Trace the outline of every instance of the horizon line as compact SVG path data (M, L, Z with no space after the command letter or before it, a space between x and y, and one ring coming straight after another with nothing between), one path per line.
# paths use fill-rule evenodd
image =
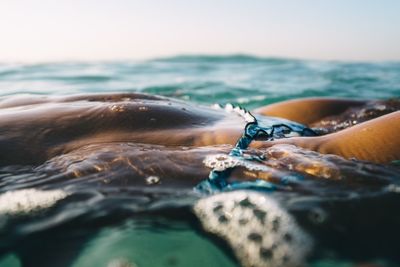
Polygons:
M109 58L90 59L78 58L72 58L44 60L37 60L5 59L0 59L0 64L23 64L30 65L41 64L82 63L101 63L124 62L129 62L142 63L154 61L164 61L177 59L192 58L205 58L226 59L236 57L242 57L245 59L262 60L301 61L317 62L348 63L400 63L400 59L322 59L316 58L298 57L265 55L261 55L253 53L246 53L239 52L235 53L179 53L168 55L163 55L144 57L131 57L119 58L117 57L113 59Z

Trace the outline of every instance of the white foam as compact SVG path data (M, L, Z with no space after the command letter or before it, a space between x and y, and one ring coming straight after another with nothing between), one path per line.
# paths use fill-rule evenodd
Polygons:
M133 263L126 259L122 258L123 259L114 259L108 263L107 267L136 267L136 264Z
M154 185L160 183L160 178L157 176L150 176L146 178L146 184L149 185Z
M222 108L220 104L214 104L210 107L217 110L221 110Z
M244 116L245 121L248 123L254 122L256 121L255 117L248 112L246 112Z
M387 187L388 191L396 193L400 193L400 186L393 184L391 184Z
M52 206L58 201L65 198L68 194L62 190L46 190L46 191L34 189L24 189L22 190L10 191L0 195L0 214L16 215L19 214L27 214L44 209L48 208Z
M205 230L209 232L217 235L226 240L243 266L247 267L250 266L256 267L263 266L275 267L276 266L303 266L306 257L312 247L312 243L311 239L296 223L292 216L282 209L276 201L267 195L251 191L242 190L240 191L226 192L199 200L194 207L194 211L199 218Z
M261 171L266 172L271 171L271 168L267 166L253 162L248 160L242 159L228 155L224 154L214 154L212 155L207 155L203 162L205 166L211 168L216 171L223 171L229 168L233 168L239 166L245 167L247 169L251 171Z
M232 112L234 110L234 106L231 104L229 103L225 105L225 110L228 112Z
M207 155L203 162L206 166L213 169L217 171L223 171L229 168L232 168L238 166L240 160L231 156L223 154L215 154L213 155Z

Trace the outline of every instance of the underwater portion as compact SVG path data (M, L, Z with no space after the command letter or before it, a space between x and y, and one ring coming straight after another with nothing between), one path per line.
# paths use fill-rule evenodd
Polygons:
M262 147L248 146L255 138L267 143L273 139L332 133L400 109L400 62L363 63L311 61L233 55L229 56L181 56L137 62L77 62L30 64L0 64L0 267L28 266L59 267L244 266L282 266L343 267L396 266L400 264L399 242L400 238L400 164L398 160L385 164L380 164L311 151L291 144L278 144ZM303 97L337 97L355 100L375 100L362 108L352 110L308 126L247 111L276 102Z

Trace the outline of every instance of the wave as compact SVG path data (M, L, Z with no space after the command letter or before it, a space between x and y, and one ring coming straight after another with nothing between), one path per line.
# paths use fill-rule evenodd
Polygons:
M275 57L261 57L245 54L240 54L218 55L197 55L178 55L170 57L163 57L150 60L152 62L170 62L187 63L194 62L223 63L275 63L275 64L291 62L295 61L299 61L301 60Z

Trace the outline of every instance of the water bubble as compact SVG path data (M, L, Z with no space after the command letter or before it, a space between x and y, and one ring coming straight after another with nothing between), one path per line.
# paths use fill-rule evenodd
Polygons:
M108 267L137 267L137 265L133 263L126 259L122 258L123 259L114 259L109 262L107 266Z
M326 221L327 215L325 211L320 208L315 208L311 210L310 211L308 215L309 220L315 224L320 224Z
M400 193L400 186L393 184L391 184L387 187L388 191L396 193Z
M111 111L116 112L123 112L125 110L124 106L120 105L112 105L110 108Z
M267 195L256 192L244 190L237 191L225 192L202 199L197 202L194 208L195 213L199 218L205 230L218 236L226 240L243 266L247 267L251 266L255 267L268 266L272 267L283 266L301 266L312 247L312 241L308 235L300 228L290 214L281 208L276 201Z
M150 176L146 178L146 183L149 185L154 185L160 183L160 178L157 176Z

